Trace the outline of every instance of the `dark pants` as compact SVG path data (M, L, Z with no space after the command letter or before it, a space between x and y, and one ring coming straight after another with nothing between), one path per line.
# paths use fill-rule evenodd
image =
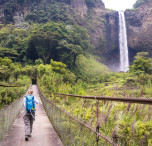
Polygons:
M25 111L24 118L23 116L25 127L25 136L30 135L31 135L33 126L33 122L35 119L35 112L33 112L29 113Z

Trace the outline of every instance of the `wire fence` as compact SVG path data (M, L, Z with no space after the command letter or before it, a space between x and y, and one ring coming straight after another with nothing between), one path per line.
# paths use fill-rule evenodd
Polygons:
M103 145L105 146L109 146L114 145L112 146L117 146L117 141L115 138L112 140L108 137L107 137L100 133L98 123L97 126L94 128L93 128L84 122L85 121L81 119L81 120L73 116L72 114L68 113L64 110L59 107L51 101L46 98L42 93L39 87L38 86L39 92L39 94L43 103L45 110L50 120L56 131L60 137L62 141L65 146L99 146Z
M0 87L22 87L20 86L8 85L6 85L0 84Z
M133 146L131 145L137 146L139 145L146 146L150 144L152 139L150 135L152 134L151 126L152 122L152 115L151 111L152 99L150 98L145 99L145 98L120 97L86 96L68 94L56 93L50 93L51 96L47 98L43 95L39 88L40 95L49 118L54 127L59 135L65 146L75 146L73 145L79 146L79 145L83 146L87 145L88 146L101 145L110 146L108 145L119 146L117 145L126 146L124 145ZM144 129L141 134L140 130L141 128L145 128Z
M88 123L84 125L90 127L91 127L92 131L95 129L97 145L106 145L110 143L109 140L111 140L113 145L119 145L126 146L124 145L132 146L132 145L136 146L140 145L145 146L150 145L152 140L149 135L152 134L151 126L149 125L152 125L152 116L151 109L152 99L126 97L122 98L123 97L107 97L85 96L68 94L56 93L52 93L51 100L56 104L62 105L63 101L68 105L65 109L67 110L68 106L70 107L69 112L69 113L74 114L74 110L78 107L75 107L75 103L79 102L79 107L80 111L79 109L78 115L74 115L78 119L84 123ZM91 111L88 115L88 109L91 109ZM143 128L144 129L141 133L140 130ZM104 138L104 143L102 143ZM87 117L89 114L89 118ZM101 135L99 134L102 133ZM106 137L111 137L109 138Z
M25 93L23 96L22 96L18 99L17 99L12 103L6 107L1 110L0 111L0 142L10 128L16 118L16 117L20 111L23 106L23 101L24 95L26 95L26 94L28 90L29 89L30 89L31 86L29 86L29 87Z

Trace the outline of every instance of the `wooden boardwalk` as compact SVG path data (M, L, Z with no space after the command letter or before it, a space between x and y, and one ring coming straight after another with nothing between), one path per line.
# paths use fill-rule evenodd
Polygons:
M16 119L14 123L9 131L0 143L0 146L63 146L63 145L57 134L51 124L47 116L41 103L41 101L39 97L38 90L36 85L33 85L32 88L33 92L34 90L34 95L40 102L40 104L36 105L36 120L34 121L33 128L32 136L29 141L25 141L24 136L24 130L23 115L24 109L22 109L22 110Z

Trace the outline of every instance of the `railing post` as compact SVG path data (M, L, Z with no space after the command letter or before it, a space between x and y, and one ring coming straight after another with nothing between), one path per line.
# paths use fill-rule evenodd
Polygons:
M62 120L61 115L61 108L60 111L60 133L62 133L61 124ZM61 135L62 137L62 134Z
M54 94L53 102L55 103L56 98L56 94Z
M83 102L84 114L84 124L85 122L85 105L86 99L84 99Z
M65 133L66 138L65 136L66 143L64 144L67 146L67 133L68 135L67 130L67 115L65 115L66 128L65 132L66 134Z
M57 113L58 115L56 105L55 108L56 114L55 112L56 120L56 127L58 125L57 122Z
M118 146L118 141L119 137L115 134L113 136L113 146Z
M96 138L97 146L98 146L99 138L99 125L97 125L96 128Z
M97 121L97 125L98 125L99 115L99 101L98 99L96 103L97 103L96 107L97 105L96 110Z
M50 97L52 97L52 93L53 94L51 90L50 95Z
M82 131L82 124L80 128L81 134L81 146L83 146L83 142L82 135L83 134Z
M96 138L97 146L98 146L99 138L99 121L98 123L99 119L98 120L99 116L99 100L97 100L97 106L96 104L97 108L97 114L96 112L97 116L97 120L96 133Z
M71 124L72 118L70 116L70 143L72 146L72 135L71 128Z
M52 103L52 118L54 121L54 105Z

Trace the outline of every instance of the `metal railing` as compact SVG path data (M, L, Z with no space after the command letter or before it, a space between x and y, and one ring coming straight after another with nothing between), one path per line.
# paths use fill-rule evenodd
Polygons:
M8 85L0 84L0 87L22 87L20 86Z
M113 101L120 102L131 103L146 104L151 105L152 103L152 99L146 98L138 98L124 97L126 98L122 97L110 97L96 96L86 96L76 95L70 94L56 93L53 92L54 95L60 95L72 97L76 97L86 99L93 99L97 100L101 101L99 100L106 101Z
M121 110L122 115L131 116L140 116L144 110L147 112L145 116L147 121L152 119L151 113L151 109L152 99L139 98L125 97L113 97L85 96L69 94L57 93L49 93L53 96L49 97L51 100L47 99L41 92L39 88L40 95L42 99L44 106L50 120L60 137L63 143L68 146L76 145L80 145L84 146L85 145L90 146L97 145L107 145L105 146L111 145L115 146L122 145L126 145L126 138L119 137L115 128L117 128L116 124L111 131L111 135L106 134L106 127L104 127L108 122L111 113L112 113L111 109L116 106L124 107ZM65 106L65 110L58 106L63 106L58 102L63 101L63 99L65 104L69 105L71 101L77 102L83 101L79 108L85 112L77 113L80 115L75 115L72 111L74 108L72 104L68 106L72 108L70 112ZM139 140L138 142L134 141L134 145L144 145L147 141L145 133L144 139ZM88 120L85 116L87 111L88 105L92 106L90 116ZM119 116L118 111L116 110L113 117L118 120ZM132 130L134 127L134 120L131 125ZM104 110L100 108L102 107L105 108ZM60 101L59 100L60 97Z
M106 124L109 119L111 110L112 106L113 108L117 103L117 105L119 104L124 107L125 107L122 111L123 114L127 116L128 116L129 113L133 115L131 116L136 116L136 111L138 116L142 115L142 111L147 111L144 116L148 119L145 120L145 122L152 119L151 108L152 103L152 99L148 98L141 98L123 97L112 97L86 96L76 95L70 94L56 93L52 92L53 96L54 97L51 97L54 102L56 102L56 98L59 97L62 99L67 100L67 103L69 99L68 97L72 98L76 101L77 98L81 99L83 101L82 110L84 110L83 117L85 119L81 119L85 122L86 121L85 116L85 103L86 105L88 101L96 100L96 104L93 106L96 106L96 112L94 116L93 114L93 110L91 110L92 114L90 119L88 123L88 126L87 124L85 125L86 127L91 125L94 129L96 128L97 141L99 142L100 140L102 141L101 137L102 138L106 141L110 143L114 145L126 145L125 140L121 138L115 133L115 129L113 129L113 131L111 135L111 139L113 139L113 142L111 143L112 140L101 134L101 135L99 133L101 126L100 124L103 120ZM144 139L142 139L134 144L135 145L145 145L145 144L147 140L147 134L145 134ZM106 105L106 114L102 113L99 111L99 107L104 106L102 105ZM92 122L93 122L93 116L96 117L96 122L96 127L93 127L94 125L89 124ZM133 131L134 122L134 120L132 124L131 125ZM117 113L114 115L117 116ZM100 138L99 139L99 134L100 136Z
M64 110L59 107L54 103L46 98L42 93L38 85L39 93L39 94L43 103L45 110L51 122L58 134L62 141L65 146L93 146L104 145L108 146L110 145L117 146L117 141L114 137L114 140L112 140L108 137L99 132L99 125L97 124L98 125L94 128L93 128L88 124L87 124L81 120L80 120Z

